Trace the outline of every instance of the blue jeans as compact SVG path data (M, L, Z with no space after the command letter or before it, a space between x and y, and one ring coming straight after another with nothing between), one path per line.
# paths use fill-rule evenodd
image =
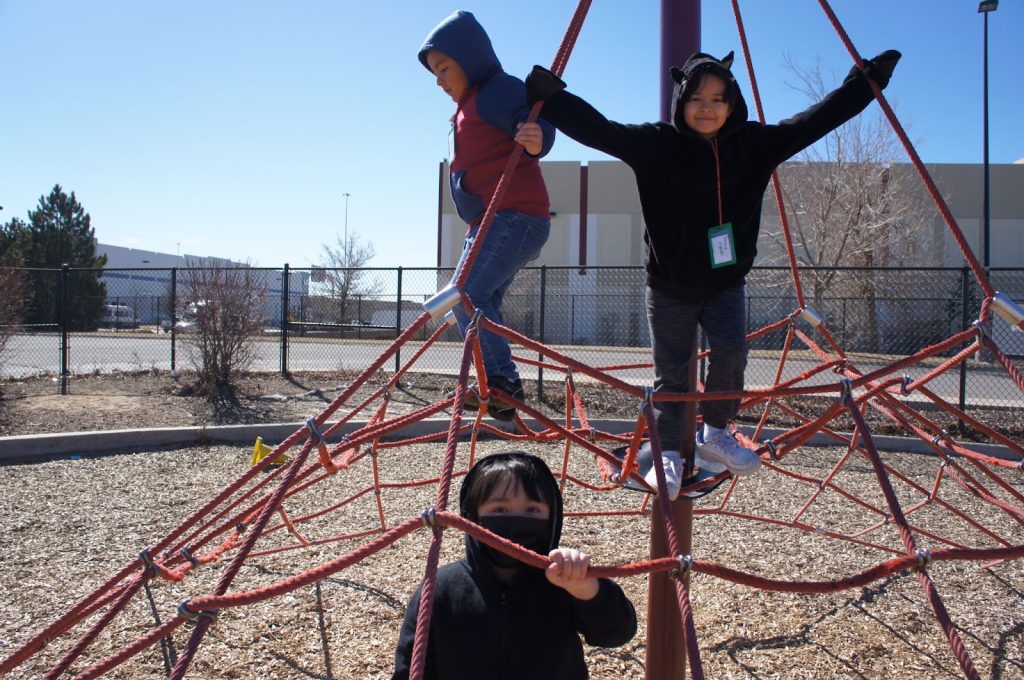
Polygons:
M503 299L517 272L529 262L537 258L550 233L550 219L514 211L497 211L484 242L462 289L484 316L498 324L504 325L501 309ZM518 380L518 371L512 359L508 340L488 331L481 331L479 338L487 377L501 376L511 381ZM479 229L474 226L466 237L462 254L453 275L453 281L458 278ZM470 319L461 302L455 306L454 313L464 338Z
M670 393L689 392L689 361L698 325L707 333L709 345L709 360L704 393L719 391L739 391L743 390L747 353L745 306L745 287L740 285L720 292L701 302L685 302L649 287L646 292L647 309L655 371L654 391ZM684 402L661 402L655 406L655 420L663 450L680 450L684 435L692 437L693 433L683 433L683 418ZM723 429L738 411L740 400L709 400L700 404L704 422Z

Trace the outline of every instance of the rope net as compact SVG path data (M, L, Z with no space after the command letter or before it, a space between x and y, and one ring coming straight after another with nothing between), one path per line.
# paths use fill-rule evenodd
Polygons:
M566 519L582 523L610 517L636 522L651 515L651 504L660 502L670 556L653 560L629 554L619 563L591 567L595 577L622 577L671 572L693 676L704 677L688 574L699 574L752 589L805 594L836 593L912 574L964 677L979 677L931 571L939 563L991 565L1024 558L1024 494L1021 490L1024 447L939 397L928 385L985 348L1024 392L1024 380L987 331L993 306L1010 325L1024 328L1018 308L994 292L951 217L947 222L986 295L978 321L946 340L874 370L860 369L829 333L827 322L803 302L782 319L750 333L749 340L775 333L785 336L773 387L735 393L658 395L615 376L631 366L594 367L479 315L467 333L454 396L398 413L390 395L448 328L441 323L385 383L360 402L353 399L412 338L421 336L439 314L425 311L327 407L99 586L0 662L0 674L11 672L52 644L61 651L46 677L57 677L74 668L75 678L93 678L110 672L150 647L161 646L169 677L183 678L217 615L315 586L417 534L429 542L424 563L409 569L409 580L424 580L412 677L421 677L436 572L447 533L465 533L539 568L548 561L450 512L452 485L472 464L484 439L499 439L517 447L527 443L559 450L550 460L566 497ZM740 569L710 558L714 548L697 543L693 555L682 555L667 496L621 492L624 480L656 492L637 472L637 450L645 435L651 439L658 489L666 485L652 413L655 401L741 398L741 411L757 424L737 433L738 440L763 458L762 472L744 480L725 473L683 486L684 495L723 485L694 507L695 523L718 521L748 524L750 537L771 529L807 536L817 551L848 554L855 566L815 579L779 565L767 555L761 570ZM557 421L529 403L502 396L516 406L515 427L498 427L486 418L490 395L477 339L482 328L505 337L516 347L516 361L564 376L564 417ZM339 555L257 588L232 589L240 569L276 554L320 554L326 547ZM581 385L597 383L636 398L637 418L612 432L591 423ZM397 478L387 472L390 454L423 443L443 448L443 458L424 461L420 476ZM1003 448L1000 457L959 439L921 412L922 402L969 425ZM923 444L927 455L892 454L878 450L867 413ZM114 621L137 616L144 631L102 659L89 649ZM580 2L553 67L562 71L590 3ZM767 483L776 488L780 503L758 508L745 500L745 485ZM165 584L187 594L176 610L159 612L150 589ZM422 513L402 514L401 496L433 489L433 504ZM404 432L411 425L442 415L448 428L412 437ZM473 417L463 411L463 396L473 378L479 382L480 411ZM791 357L798 348L818 358L815 367L797 372L790 368ZM211 569L219 576L209 591L188 590L192 577ZM767 437L770 416L783 415L796 425ZM322 530L345 513L359 514L340 534ZM738 3L733 4L749 73L753 71ZM856 61L861 61L825 1L820 2ZM145 591L152 611L134 610L128 605ZM486 231L503 187L501 183L480 231ZM833 443L825 448L807 446L816 435ZM803 397L817 397L823 408L809 410ZM930 187L925 169L906 142L915 164ZM875 95L898 130L880 90ZM799 291L799 270L791 256L794 281ZM460 293L455 303L472 306ZM625 446L624 459L612 453Z

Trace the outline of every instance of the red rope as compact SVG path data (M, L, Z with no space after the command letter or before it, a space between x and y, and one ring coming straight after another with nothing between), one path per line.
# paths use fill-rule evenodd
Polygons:
M789 265L798 307L802 308L806 307L790 227L781 189L781 184L777 172L773 169L772 176L772 184L779 212ZM762 124L766 123L764 112L744 26L739 6L738 0L732 0L732 5L744 57L751 84L752 91L759 120Z
M907 554L917 554L916 542L911 532L894 491L886 475L866 422L859 409L851 403L849 407L849 413L856 423L874 468L878 482L884 495ZM922 566L918 571L918 578L929 602L947 638L955 657L968 678L980 678L946 609L931 578Z
M875 97L905 149L956 242L987 298L992 298L994 291L990 282L963 235L952 214L910 140L877 84L869 80ZM865 63L826 0L819 0L820 5L849 53L853 61L861 70L865 70Z

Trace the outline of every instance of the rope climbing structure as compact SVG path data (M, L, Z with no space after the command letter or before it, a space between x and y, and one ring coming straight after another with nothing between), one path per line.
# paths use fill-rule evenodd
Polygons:
M113 671L149 648L173 642L169 677L184 678L219 615L297 592L372 559L416 534L429 540L423 564L407 565L409 581L424 583L411 678L422 677L435 576L445 546L464 532L537 568L548 561L449 511L453 483L469 468L485 438L558 448L561 466L552 466L568 499L566 518L583 523L603 514L632 520L651 516L651 503L659 503L669 556L651 560L632 554L617 564L591 567L595 576L620 577L670 573L692 677L702 678L701 635L690 576L698 575L751 589L815 595L848 591L911 573L959 671L967 678L980 677L932 571L942 563L991 565L1024 559L1024 446L941 398L928 384L985 349L1024 393L1024 376L987 330L998 319L1024 331L1024 313L1013 300L993 289L878 87L874 94L914 163L985 295L976 322L951 337L877 369L863 372L829 332L828 321L805 303L778 179L774 178L798 307L779 320L749 333L749 340L775 333L785 335L773 387L737 393L660 395L616 377L616 367L594 367L478 314L466 334L455 394L401 413L391 412L391 393L446 331L454 304L471 305L459 288L476 255L471 251L461 276L424 305L424 312L329 405L80 600L0 660L0 676L44 652L54 658L45 677L95 678ZM653 416L654 403L663 399L693 402L704 398L742 399L742 410L758 424L736 435L762 458L763 470L753 478L733 478L727 471L684 484L683 493L695 496L722 485L694 509L695 524L719 520L751 526L750 537L768 528L811 538L831 551L856 553L859 567L826 578L808 579L774 573L767 555L764 570L740 569L701 555L712 552L696 541L692 552L682 551L667 494ZM527 402L515 400L515 427L497 427L486 419L490 395L478 340L481 329L505 336L517 349L516 360L564 376L564 418L554 419ZM186 593L176 608L137 625L138 633L107 656L96 655L92 646L113 623L135 615L131 602L165 584ZM234 589L240 569L272 555L301 555L333 546L343 553L257 588ZM637 417L614 432L593 426L580 384L600 384L636 399ZM443 445L443 458L419 477L397 480L386 475L390 451L425 444ZM911 395L979 431L1006 453L998 457L954 436L914 406ZM894 456L878 449L868 414L890 423L927 450L926 454ZM387 381L360 402L353 399L413 337L423 337L432 324L437 327ZM373 510L358 528L325 537L315 528L357 505ZM591 3L580 1L551 69L562 74ZM745 505L743 487L768 480L788 502L770 508ZM432 488L433 504L421 513L393 517L397 494ZM488 207L473 251L482 243L521 149L515 151ZM638 475L638 451L645 436L652 442L657 489ZM763 113L738 2L732 2L759 116ZM815 367L787 377L788 361L798 346L818 358ZM403 433L414 423L447 415L447 430L411 437ZM856 64L862 60L826 0L819 2ZM479 384L480 410L470 419L463 411L463 395L474 378ZM771 414L783 414L798 425L767 437ZM356 489L344 497L323 490L344 475ZM187 584L204 571L217 576L207 591L193 591ZM797 405L803 396L828 404L813 414ZM588 498L614 499L615 510L594 510ZM797 460L812 456L825 472L813 475ZM872 481L867 487L847 483L854 468ZM810 439L822 435L834 444L825 450L810 447ZM926 364L935 366L912 380L904 372ZM651 494L622 492L626 480ZM852 432L842 432L838 422L853 423ZM821 383L831 371L835 383Z

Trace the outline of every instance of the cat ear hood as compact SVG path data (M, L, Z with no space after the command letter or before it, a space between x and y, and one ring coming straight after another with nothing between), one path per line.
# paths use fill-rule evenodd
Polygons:
M671 114L672 124L681 132L689 131L683 117L683 104L698 86L703 74L710 73L722 79L735 94L735 103L723 131L746 121L748 116L748 110L731 69L734 59L734 52L729 52L724 58L718 59L706 53L698 52L689 57L682 67L671 67L670 72L675 85Z

